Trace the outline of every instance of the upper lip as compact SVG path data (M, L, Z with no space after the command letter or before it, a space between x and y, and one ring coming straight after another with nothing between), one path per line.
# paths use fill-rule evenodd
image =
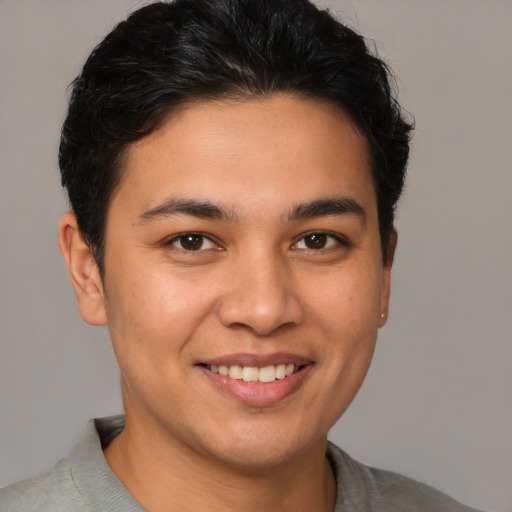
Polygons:
M310 358L287 352L275 352L277 353L265 354L237 353L213 357L200 361L199 364L213 366L226 366L237 365L249 367L262 367L281 364L294 364L297 366L302 366L313 363Z

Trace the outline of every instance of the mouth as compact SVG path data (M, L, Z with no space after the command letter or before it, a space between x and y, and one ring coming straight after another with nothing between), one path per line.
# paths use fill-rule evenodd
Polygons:
M213 387L240 403L249 406L261 408L276 405L297 392L309 379L309 375L314 365L313 361L285 354L275 354L269 357L261 357L246 355L240 355L199 363L197 366Z
M242 366L237 364L229 365L204 365L205 368L214 373L236 380L241 380L245 382L250 382L269 383L289 377L302 369L304 365L298 365L291 363L289 364L281 363L276 365L268 365L263 367L251 366Z

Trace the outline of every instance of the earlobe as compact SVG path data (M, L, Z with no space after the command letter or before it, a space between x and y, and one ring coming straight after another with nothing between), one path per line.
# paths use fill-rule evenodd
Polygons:
M383 268L383 280L381 294L381 299L378 326L379 328L384 326L387 321L389 310L390 289L391 281L391 271L398 239L397 231L393 229L390 236L387 260Z
M82 238L75 216L72 212L68 212L61 219L59 226L58 238L59 246L67 267L71 282L78 300L80 314L83 320L92 325L105 325L107 322L103 286L99 270L89 247Z

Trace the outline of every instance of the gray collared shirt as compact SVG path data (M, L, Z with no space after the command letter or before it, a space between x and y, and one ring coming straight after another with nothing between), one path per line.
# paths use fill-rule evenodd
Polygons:
M124 416L116 416L107 418L91 420L69 456L62 459L50 470L36 477L0 489L0 512L144 512L144 508L137 502L110 469L103 455L102 447L107 446L112 439L121 432L124 426ZM394 473L368 467L354 460L335 445L329 442L327 454L335 472L337 483L337 498L334 512L479 512L458 502L430 487Z

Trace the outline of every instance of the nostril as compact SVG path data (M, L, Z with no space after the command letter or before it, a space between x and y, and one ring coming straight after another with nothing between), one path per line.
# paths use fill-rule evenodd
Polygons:
M301 324L303 316L303 310L299 297L292 292L293 287L289 280L286 270L278 267L273 260L263 267L261 262L250 265L245 260L240 274L233 273L225 294L220 298L217 311L221 322L224 326L234 329L248 329L260 336L266 336L281 328Z

